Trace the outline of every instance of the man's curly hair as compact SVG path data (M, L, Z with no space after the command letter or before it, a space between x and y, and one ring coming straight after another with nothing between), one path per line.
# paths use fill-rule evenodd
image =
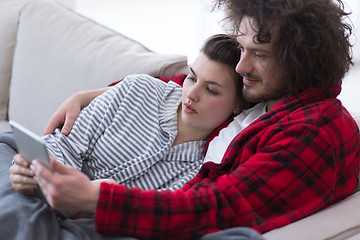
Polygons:
M227 18L233 25L235 34L237 34L242 18L246 16L254 18L256 26L253 26L258 33L254 40L256 43L263 43L270 42L271 38L270 34L272 27L276 26L279 34L274 43L274 49L276 60L281 70L287 94L294 95L311 87L315 87L324 89L340 85L344 76L347 72L352 64L352 46L349 40L352 30L352 26L344 21L350 13L344 12L344 3L340 0L217 0L215 7L224 8L227 14Z

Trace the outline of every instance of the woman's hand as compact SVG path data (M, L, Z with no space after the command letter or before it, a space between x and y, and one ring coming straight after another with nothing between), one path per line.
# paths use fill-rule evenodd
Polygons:
M35 179L33 178L34 174L32 170L28 161L19 154L15 154L13 159L14 163L9 169L10 173L10 180L13 188L17 191L23 194L29 195L34 194L34 189L37 188L37 183Z
M34 172L37 181L42 191L48 202L54 210L65 211L72 218L89 215L95 213L100 191L100 182L91 182L87 176L73 167L63 165L54 159L51 159L50 163L52 171L36 160L34 160L31 166Z
M51 117L48 122L47 126L43 134L44 135L53 133L56 128L61 128L61 133L65 135L69 134L76 119L80 113L82 109L88 105L93 99L107 90L109 88L104 88L102 89L93 90L89 91L79 92L71 96L63 102L60 106Z

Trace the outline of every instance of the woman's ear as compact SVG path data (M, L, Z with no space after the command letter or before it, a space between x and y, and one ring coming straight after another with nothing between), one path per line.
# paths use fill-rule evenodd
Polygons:
M236 115L237 115L241 112L241 108L239 107L238 107L234 110L233 114Z

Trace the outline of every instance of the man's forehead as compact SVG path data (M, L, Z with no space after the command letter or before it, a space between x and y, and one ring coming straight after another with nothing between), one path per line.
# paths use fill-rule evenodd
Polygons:
M241 39L245 37L251 37L253 42L260 45L265 45L269 44L272 45L277 37L278 35L278 30L277 26L275 26L271 27L268 33L270 35L261 36L267 38L262 38L266 41L259 41L258 36L259 32L258 27L258 25L255 19L247 16L244 16L242 19L237 32L237 38L241 45L241 43L240 39Z
M247 16L244 16L241 21L238 30L238 35L245 35L253 32L257 32L258 29L257 26L255 19L252 18Z

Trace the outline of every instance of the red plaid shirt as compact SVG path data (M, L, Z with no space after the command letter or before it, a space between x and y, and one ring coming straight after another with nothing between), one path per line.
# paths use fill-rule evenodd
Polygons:
M196 177L185 185L182 190L170 191L143 190L135 188L130 189L122 185L102 184L96 215L96 228L98 232L105 234L127 235L142 239L193 239L205 234L227 228L238 226L249 226L262 233L283 226L300 219L328 206L350 195L356 187L359 170L360 152L359 130L354 120L335 97L340 93L340 87L326 91L310 89L296 97L287 98L276 105L267 113L244 130L232 141L225 154L221 164L205 163Z

